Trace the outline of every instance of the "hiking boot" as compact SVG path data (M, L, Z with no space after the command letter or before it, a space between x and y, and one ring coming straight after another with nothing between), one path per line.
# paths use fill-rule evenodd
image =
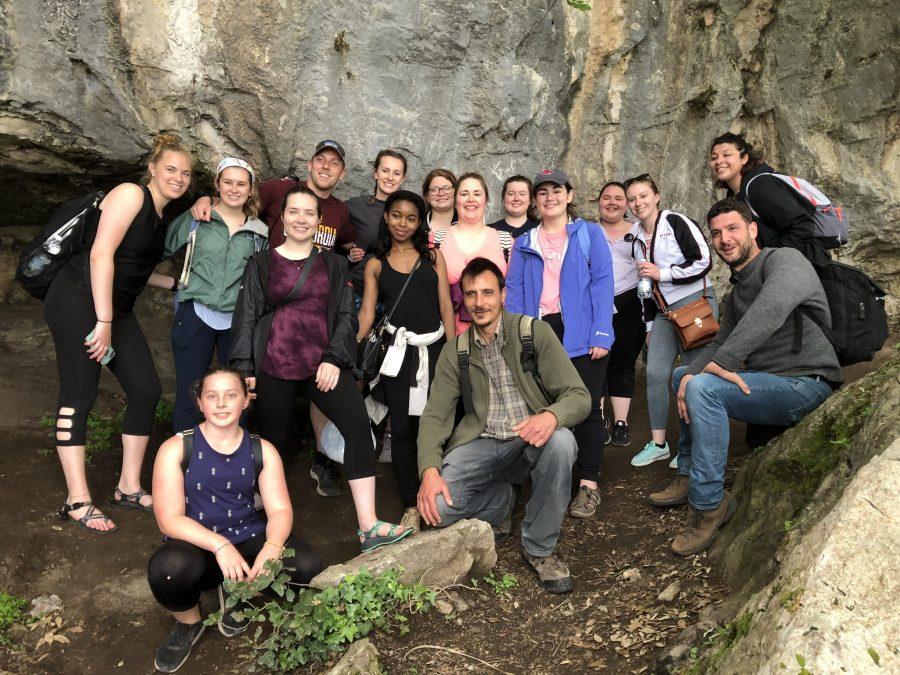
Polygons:
M630 430L626 422L617 420L611 430L611 437L610 444L621 447L625 447L629 445L631 441Z
M657 461L670 459L670 450L667 442L662 448L658 447L651 439L639 453L632 458L631 465L637 467L642 467Z
M533 556L523 550L524 558L537 574L541 586L545 591L556 594L567 593L573 591L574 583L568 566L553 554L545 557Z
M672 551L680 556L689 556L700 552L709 547L715 538L717 531L728 522L733 515L736 508L736 502L729 493L725 491L723 501L716 509L704 511L690 508L688 525L685 532L676 536L671 545Z
M219 585L218 590L218 594L220 606L220 617L218 623L218 628L221 634L228 638L233 637L242 633L249 627L250 622L247 618L237 619L235 613L245 608L239 603L230 609L226 609L225 596L223 586Z
M594 516L601 500L599 489L593 489L583 485L579 489L569 508L569 515L576 518L589 518Z
M339 472L335 462L320 453L317 453L310 471L310 475L316 482L316 493L323 497L336 497L341 495L342 489Z
M386 431L383 436L381 450L376 459L376 463L388 464L392 464L392 440L391 431Z
M678 465L678 460L679 452L678 454L677 452L668 465L670 469L676 469L677 471Z
M176 621L175 625L164 643L156 651L154 662L155 667L159 672L169 673L177 671L188 658L193 646L200 638L205 629L203 621L192 624L187 624Z
M662 507L678 506L687 503L689 487L689 476L678 475L672 483L662 491L650 494L648 500L653 506Z
M421 528L421 520L420 515L416 507L410 507L405 509L400 521L399 525L411 529L414 534L420 532Z

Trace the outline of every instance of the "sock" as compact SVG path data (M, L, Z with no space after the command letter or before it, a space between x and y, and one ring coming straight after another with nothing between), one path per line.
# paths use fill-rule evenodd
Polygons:
M655 443L656 447L663 449L666 447L666 443L664 442L663 444Z

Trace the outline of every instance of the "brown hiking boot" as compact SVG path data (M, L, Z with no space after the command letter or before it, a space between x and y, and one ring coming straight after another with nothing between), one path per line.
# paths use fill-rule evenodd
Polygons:
M689 556L700 552L708 548L715 538L717 531L730 520L736 508L736 502L729 493L725 491L723 500L717 509L702 511L690 507L688 525L685 532L676 536L671 545L673 552L682 556Z
M653 505L659 507L665 507L682 505L687 502L689 486L689 476L678 475L675 479L669 486L662 491L650 494L647 500Z
M581 518L590 518L595 514L601 500L599 489L592 489L587 486L580 486L578 491L569 508L569 513L572 517Z
M573 591L574 583L568 566L558 558L552 555L543 557L533 556L522 550L525 559L538 575L539 581L543 589L551 593L558 594L567 593Z

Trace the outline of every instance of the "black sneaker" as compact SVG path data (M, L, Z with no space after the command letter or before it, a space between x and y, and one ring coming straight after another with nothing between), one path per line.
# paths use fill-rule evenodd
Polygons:
M336 497L342 494L341 478L336 463L319 453L317 453L310 471L310 475L317 482L316 491L318 495L325 497Z
M177 671L186 661L194 644L199 640L205 628L202 621L192 624L187 624L176 621L175 625L164 644L157 649L154 661L154 666L158 671L168 673Z
M241 610L242 606L240 603L229 610L226 610L223 586L219 584L218 593L221 613L218 623L218 628L221 634L228 638L233 637L242 633L249 627L250 621L246 618L238 620L234 615L234 613Z
M631 441L630 430L626 422L622 421L617 421L611 431L611 444L617 446L624 447L629 445Z

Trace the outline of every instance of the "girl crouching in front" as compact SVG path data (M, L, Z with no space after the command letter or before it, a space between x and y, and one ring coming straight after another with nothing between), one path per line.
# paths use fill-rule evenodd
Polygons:
M160 672L174 672L183 664L204 630L199 602L201 592L218 586L223 612L218 628L227 638L243 632L249 624L224 611L223 580L252 580L263 572L266 561L280 557L286 547L295 551L293 559L284 561L295 583L306 583L322 569L319 557L309 544L291 534L293 515L280 456L270 443L252 436L238 424L251 399L242 372L221 366L207 372L197 384L197 402L205 420L191 430L168 439L159 449L153 471L154 514L165 540L149 561L148 579L155 598L177 621L165 643L157 649L154 664ZM265 516L254 510L254 494L257 489L261 495Z

